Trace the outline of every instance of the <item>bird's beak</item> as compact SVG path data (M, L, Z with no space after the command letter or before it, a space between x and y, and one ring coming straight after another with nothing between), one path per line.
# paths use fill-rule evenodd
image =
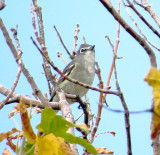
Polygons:
M96 45L93 45L89 47L89 50L94 50L95 46Z

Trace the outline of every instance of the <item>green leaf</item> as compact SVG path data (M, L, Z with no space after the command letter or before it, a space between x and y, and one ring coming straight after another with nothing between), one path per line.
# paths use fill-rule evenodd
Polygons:
M45 108L42 112L42 117L41 122L37 127L37 129L41 132L46 133L44 134L54 133L55 136L56 134L56 136L60 134L62 131L62 133L66 132L69 128L74 126L73 124L67 121L61 116L56 115L56 114L53 110L49 108Z
M56 113L50 108L45 108L42 112L42 117L41 122L37 127L37 129L45 134L53 133L55 136L64 138L67 142L75 144L78 144L86 148L86 150L94 155L98 154L97 153L94 147L86 140L75 136L71 134L67 133L67 131L70 127L74 127L75 125L65 120L62 116L56 115Z
M25 144L23 151L26 153L28 154L26 155L34 155L34 144L30 144L30 143L26 141Z
M37 129L41 132L49 133L47 132L49 132L52 119L56 114L57 113L53 112L55 111L49 108L46 108L42 111L41 122L37 127Z
M66 141L73 144L78 144L86 148L86 150L94 155L98 154L97 153L97 152L93 146L86 140L79 137L77 137L71 134L67 133L66 132L63 136L61 135L65 140Z

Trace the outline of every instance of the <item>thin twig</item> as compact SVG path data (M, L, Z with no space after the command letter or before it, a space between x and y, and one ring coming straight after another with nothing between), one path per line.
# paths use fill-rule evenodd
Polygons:
M118 45L119 47L120 37L120 25L118 22L117 27L117 34L115 44L115 46L113 45L109 37L107 35L106 38L108 39L109 43L111 46L113 52L113 56L112 63L111 65L109 74L107 80L106 84L106 88L104 89L109 90L109 87L110 83L114 68L116 59L117 59ZM118 4L118 14L120 14L120 7ZM103 97L105 99L107 95L108 94L104 94ZM103 102L104 104L104 101Z
M74 44L73 48L72 55L75 55L76 54L76 50L78 38L78 35L80 31L79 24L76 24L75 32L74 39Z
M116 66L115 62L117 55L119 44L120 40L119 42L120 34L120 23L118 23L117 39L116 40L114 52L113 61L114 74L115 74L116 87L117 91L121 93L122 94L119 96L123 107L125 112L124 116L125 118L125 125L126 129L127 143L128 155L132 155L132 149L131 138L130 127L129 112L128 108L126 103L122 92L121 92L120 85L119 85L117 73ZM118 5L119 3L118 15L120 15L120 0L119 2Z
M152 9L150 5L148 4L147 0L141 0L142 4L139 3L135 0L134 1L134 2L146 10L151 16L159 27L160 27L160 19L157 15Z
M107 35L106 34L105 39L106 37L112 49L113 52L114 50L114 46L111 41L109 36Z
M41 42L39 42L45 46L45 42L44 31L44 27L42 15L42 10L41 12L42 8L39 6L38 5L37 0L32 0L34 5L35 10L34 11L36 12L37 16L39 29Z
M84 44L87 44L86 39L83 35L83 39L82 37Z
M32 21L32 24L36 38L41 47L42 52L47 55L48 54L47 49L47 47L45 45L44 28L42 16L42 11L41 7L38 6L37 1L38 0L33 0L33 5L31 4ZM47 81L49 90L49 92L51 92L51 88L50 81L54 87L55 80L54 82L54 80L51 70L50 66L47 61L43 58L43 67ZM35 13L36 12L38 23L39 30L37 30L36 24Z
M36 84L33 78L30 74L28 70L26 68L22 61L22 59L20 59L16 49L13 44L8 32L4 24L3 23L2 19L0 17L0 28L8 45L14 57L16 62L18 63L18 61L21 61L21 67L22 71L29 83L33 91L45 106L49 106L48 103L44 97L42 93Z
M122 26L138 43L142 46L148 55L150 60L150 63L152 67L157 67L157 64L155 55L153 51L148 45L145 40L132 29L124 20L116 11L113 7L108 1L104 0L100 0L100 1L103 5L112 15Z
M57 57L61 58L65 63L65 64L69 64L68 63L63 56L62 53L58 52L57 53Z
M75 119L75 123L82 117L84 113L83 112Z
M115 73L114 71L115 75L116 85L117 91L121 93L120 97L119 95L124 111L125 125L126 129L127 143L128 155L132 155L132 151L131 136L130 126L129 111L126 103L122 92L121 91L120 86L118 80L117 74L116 65L114 65L114 69Z
M57 26L53 26L55 30L60 41L62 45L70 57L71 59L72 55L71 54L64 43L61 36L56 27Z
M14 92L19 80L21 73L21 67L19 67L18 70L15 81L14 82L10 92L9 93L4 101L2 101L2 103L0 105L0 109L2 109L2 108L8 101L11 97L13 93Z
M152 29L150 30L160 38L160 33L154 28L153 27L142 15L135 7L129 0L127 0L128 4L129 4L128 7L130 7L138 16L149 28L150 29ZM134 0L134 2L135 2L135 1Z
M129 111L129 114L140 114L148 112L152 113L154 111L151 109L145 109L147 110L135 111ZM109 111L117 113L125 113L125 111L124 110L114 109L104 106L102 107Z
M52 90L50 83L50 80L47 78L46 78L47 80L47 81L49 92L50 96L52 93L51 89ZM44 64L42 64L43 69L44 71L45 77L48 77L47 76L47 74ZM53 79L54 79L54 78L53 77Z
M130 12L124 3L124 0L122 0L123 3L126 8L126 10L129 16L133 22L139 32L148 43L153 47L159 51L160 51L160 48L157 47L151 42L149 40L144 34L140 28L135 20L132 16Z
M91 129L92 128L91 124L93 124L91 122L93 118L93 115L91 111L90 103L89 103L87 99L84 103L81 98L77 97L77 103L78 101L83 111L84 117L84 123L87 127ZM83 138L86 139L87 139L87 133L83 132L80 132L83 134Z
M99 101L97 113L96 120L95 124L91 133L90 142L93 143L95 135L98 129L98 128L101 118L103 101L103 93L100 92L99 99ZM98 62L96 62L96 68L97 66L96 73L97 74L99 81L99 88L103 89L104 87L101 75L101 71L99 67Z
M131 138L130 127L129 112L127 105L124 98L123 94L121 93L120 98L121 102L125 112L124 116L125 118L125 123L126 131L127 139L127 143L128 155L132 155L132 151ZM116 82L116 86L118 91L121 92L120 86L119 85L117 77L116 68L115 70L115 74Z
M36 25L36 21L34 11L35 13L35 9L33 5L34 4L31 4L31 8L32 18L32 24L34 31L34 33L36 37L38 42L41 42L40 39L37 29Z

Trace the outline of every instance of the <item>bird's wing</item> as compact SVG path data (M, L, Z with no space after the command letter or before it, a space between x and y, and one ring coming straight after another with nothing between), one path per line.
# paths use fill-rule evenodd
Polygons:
M72 71L73 71L75 67L75 63L74 60L71 62L64 68L63 73L65 76L69 76ZM54 97L56 94L56 89L54 89L51 95L51 97L49 101L52 101ZM62 83L65 79L63 76L61 76L58 81L58 85Z
M69 76L72 71L74 70L75 66L75 64L73 60L72 62L71 62L64 68L63 73L65 76ZM58 84L62 83L65 79L63 76L61 76L58 81Z

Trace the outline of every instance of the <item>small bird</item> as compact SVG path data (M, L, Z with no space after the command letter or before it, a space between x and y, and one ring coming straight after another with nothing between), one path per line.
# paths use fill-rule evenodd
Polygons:
M84 83L90 85L92 85L94 79L95 73L95 49L94 51L95 45L81 44L80 48L79 49L76 54L75 58L64 68L63 73L64 75L68 76L68 77ZM86 94L88 91L88 89L86 88L71 82L67 80L62 76L61 76L57 84L64 92L68 94L72 94L76 95L81 98L86 95ZM59 101L58 95L57 95L55 90L54 90L51 96L50 101L57 102ZM71 104L75 102L76 102L76 100L67 98L68 103Z

